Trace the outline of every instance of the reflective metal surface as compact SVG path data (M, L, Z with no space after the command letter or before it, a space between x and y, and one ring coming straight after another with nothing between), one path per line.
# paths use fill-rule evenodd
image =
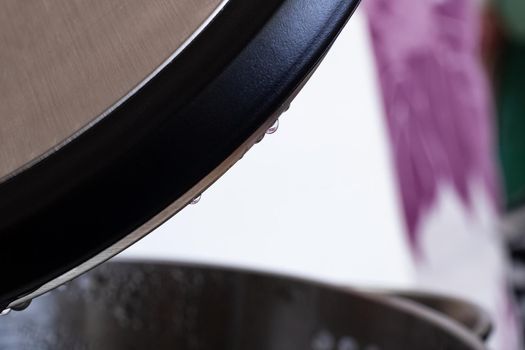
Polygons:
M390 296L395 296L412 301L441 313L463 325L479 337L486 340L490 335L493 326L489 314L482 308L470 302L453 297L433 294L422 292L415 292L403 291L405 292L390 293Z
M366 296L336 288L288 278L228 269L164 264L126 263L107 263L55 291L36 300L25 311L12 313L0 319L0 348L20 350L27 349L55 350L70 349L124 350L143 349L192 349L213 350L258 349L287 350L295 349L330 350L351 350L358 349L375 350L448 349L455 350L486 349L477 338L459 325L423 308L400 300Z
M76 0L30 1L7 0L0 2L0 180L67 141L136 87L159 67L187 41L224 1L218 0L150 0L80 1Z

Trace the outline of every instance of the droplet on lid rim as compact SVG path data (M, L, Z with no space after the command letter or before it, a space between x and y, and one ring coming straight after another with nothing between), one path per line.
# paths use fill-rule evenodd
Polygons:
M190 202L191 205L195 205L199 203L201 199L202 195L200 195L196 197Z
M256 140L255 144L257 144L261 142L263 140L266 133L267 132L264 133Z
M16 305L13 306L9 309L16 311L21 311L25 309L31 305L32 300L26 300L26 301Z
M269 135L273 134L278 130L279 126L279 119L277 119L275 123L268 129L267 128L266 134L270 134Z
M0 316L8 315L11 311L11 309L10 308L6 308L8 309L4 309L1 313L0 311Z

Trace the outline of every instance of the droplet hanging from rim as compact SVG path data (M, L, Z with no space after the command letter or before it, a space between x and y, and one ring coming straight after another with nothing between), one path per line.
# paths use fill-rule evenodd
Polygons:
M267 128L266 134L270 135L276 133L279 127L279 119L277 119L275 123L268 129Z
M202 197L202 195L199 195L193 199L190 203L190 205L195 205L199 203Z

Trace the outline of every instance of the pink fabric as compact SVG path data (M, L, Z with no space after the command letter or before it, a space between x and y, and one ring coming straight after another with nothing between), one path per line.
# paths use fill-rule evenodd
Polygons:
M487 187L494 197L496 192L494 164L492 157L491 104L486 83L478 57L477 6L470 0L367 0L363 3L367 9L385 106L406 219L411 242L417 247L417 231L421 217L434 201L438 184L448 181L468 206L469 202L468 184L472 176L478 177Z
M506 287L504 259L484 261L465 240L478 247L488 244L484 253L498 251L500 247L496 230L492 229L494 240L489 242L471 221L473 227L465 227L444 216L439 217L447 233L435 229L425 232L422 225L425 214L436 214L439 210L437 202L438 192L448 185L456 192L467 210L457 214L472 212L471 197L473 181L481 183L495 206L499 205L492 135L492 104L478 52L478 5L476 0L365 0L384 104L408 232L412 247L420 258L415 261L423 276L419 276L419 282L425 281L431 287L459 291L475 299L483 296L485 305L489 307L496 326L493 349L502 350L520 349L519 324L515 315L515 307ZM484 290L474 290L468 284L485 286L495 292L488 296L483 294ZM470 271L458 277L456 271ZM434 245L428 246L429 234ZM454 243L454 236L463 241Z

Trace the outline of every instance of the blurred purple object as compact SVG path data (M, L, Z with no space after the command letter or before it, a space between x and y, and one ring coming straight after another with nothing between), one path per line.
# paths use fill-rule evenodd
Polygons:
M470 203L469 186L475 178L487 188L496 205L497 185L493 160L491 111L492 106L478 53L478 3L468 0L367 0L365 4L368 14L384 102L409 235L412 243L416 247L418 226L422 216L433 205L439 184L451 184L467 207Z

